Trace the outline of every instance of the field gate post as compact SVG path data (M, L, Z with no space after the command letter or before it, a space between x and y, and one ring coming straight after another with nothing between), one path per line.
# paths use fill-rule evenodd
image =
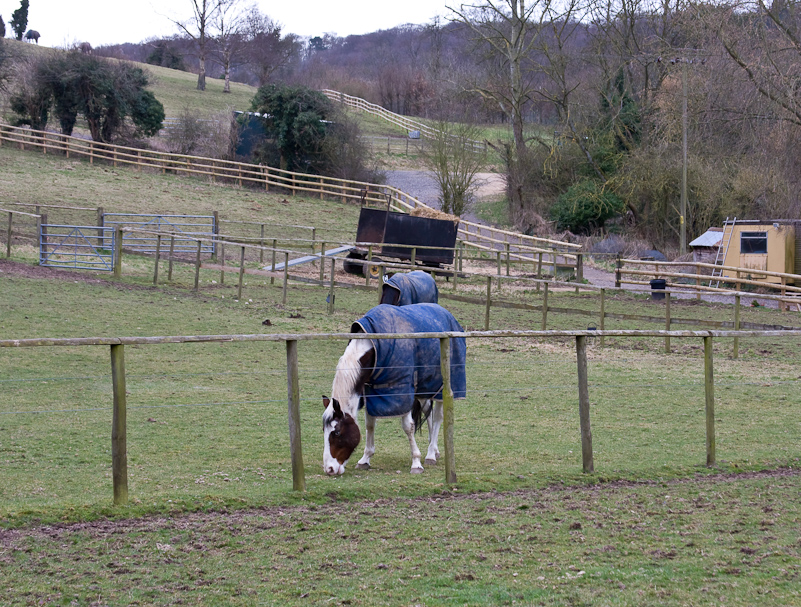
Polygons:
M487 275L486 303L485 308L485 317L484 330L487 331L489 330L490 315L491 305L491 293L492 277Z
M577 253L576 260L576 278L579 283L583 282L583 253Z
M293 491L306 491L301 436L300 403L298 368L298 340L286 340L287 367L288 395L288 417L293 483Z
M319 279L322 285L324 283L325 275L325 259L326 243L321 241L320 258L320 277Z
M449 337L440 338L441 372L443 383L442 392L444 449L445 453L445 484L455 484L457 480L455 468L454 429L454 398L452 389L450 372L451 364L451 341Z
M96 224L99 228L97 231L98 242L97 244L98 248L103 247L104 239L104 232L102 228L104 227L104 211L103 207L97 207L96 212Z
M112 461L113 501L114 505L125 505L128 501L127 450L127 407L124 356L124 346L120 344L110 345L113 395L112 446Z
M215 210L213 213L212 238L213 241L218 239L219 233L219 212ZM216 243L211 244L213 248L212 257L212 261L216 262L217 258L217 254Z
M706 463L707 467L711 467L715 465L716 459L716 450L714 408L714 384L713 361L713 343L711 335L703 338L704 342L705 380L705 406L706 428Z
M197 247L195 267L194 286L194 290L197 291L199 290L199 278L201 263L201 259L202 241L198 240L197 243Z
M735 294L734 319L734 330L739 332L740 328L740 315L741 297L738 293L736 296ZM733 340L733 345L732 358L737 360L739 353L739 338L735 337Z
M576 336L579 406L580 427L582 448L582 464L584 473L593 473L594 469L592 443L592 437L590 421L590 408L588 388L587 356L586 349L586 336L581 335Z
M225 243L221 242L219 245L220 254L219 258L219 262L221 267L220 274L220 285L224 285L225 273ZM216 246L215 251L216 253Z
M123 234L122 227L118 225L115 231L114 248L113 271L113 277L117 279L121 278L122 258L122 246Z
M275 273L276 259L276 255L277 239L272 239L272 253L271 272ZM270 284L274 286L275 277L271 276L270 280Z

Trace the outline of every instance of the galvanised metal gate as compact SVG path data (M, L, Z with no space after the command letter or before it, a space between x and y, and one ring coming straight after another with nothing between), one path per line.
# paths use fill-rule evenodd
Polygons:
M50 267L77 269L86 269L98 271L113 271L114 259L113 254L114 250L115 228L107 227L42 224L39 231L39 266Z
M182 234L185 238L176 235L173 249L174 253L190 253L195 254L197 250L197 241L192 237L213 239L217 232L214 216L184 215L166 215L111 213L103 213L103 225L113 229L117 226L132 228L139 228L145 231ZM155 253L158 237L153 234L140 234L125 232L123 236L123 245L125 249L146 253ZM201 248L201 252L210 255L215 255L215 243L203 242Z

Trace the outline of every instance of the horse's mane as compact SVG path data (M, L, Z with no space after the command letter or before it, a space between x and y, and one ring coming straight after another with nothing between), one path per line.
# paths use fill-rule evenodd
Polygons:
M332 398L336 399L342 406L346 406L351 395L357 392L361 392L365 383L369 378L372 370L363 368L361 358L372 349L372 341L366 340L354 340L350 341L345 351L338 361L332 387Z

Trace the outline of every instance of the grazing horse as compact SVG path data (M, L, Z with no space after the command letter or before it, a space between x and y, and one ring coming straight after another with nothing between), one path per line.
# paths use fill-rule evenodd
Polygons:
M434 278L424 271L416 270L408 273L397 273L383 279L383 289L380 303L401 306L419 303L438 303L438 289Z
M413 435L425 419L428 423L429 443L425 464L435 465L439 454L437 439L443 416L439 338L407 338L402 339L365 339L351 340L338 363L332 387L332 398L323 397L324 410L323 419L324 438L323 467L328 475L343 475L347 462L362 438L356 419L358 409L364 407L366 436L364 454L357 464L357 469L369 469L371 456L375 453L374 435L376 417L401 417L401 425L409 440L412 458L411 473L422 473L421 454ZM451 331L462 332L462 328L452 315L439 305L425 303L399 307L383 304L374 308L352 325L351 333L410 333ZM464 338L451 338L451 385L455 399L466 398L466 381L465 370L466 344Z

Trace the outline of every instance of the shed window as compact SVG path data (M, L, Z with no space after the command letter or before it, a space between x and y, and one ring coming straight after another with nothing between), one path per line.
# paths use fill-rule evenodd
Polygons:
M741 254L767 254L767 232L745 232L741 232Z

